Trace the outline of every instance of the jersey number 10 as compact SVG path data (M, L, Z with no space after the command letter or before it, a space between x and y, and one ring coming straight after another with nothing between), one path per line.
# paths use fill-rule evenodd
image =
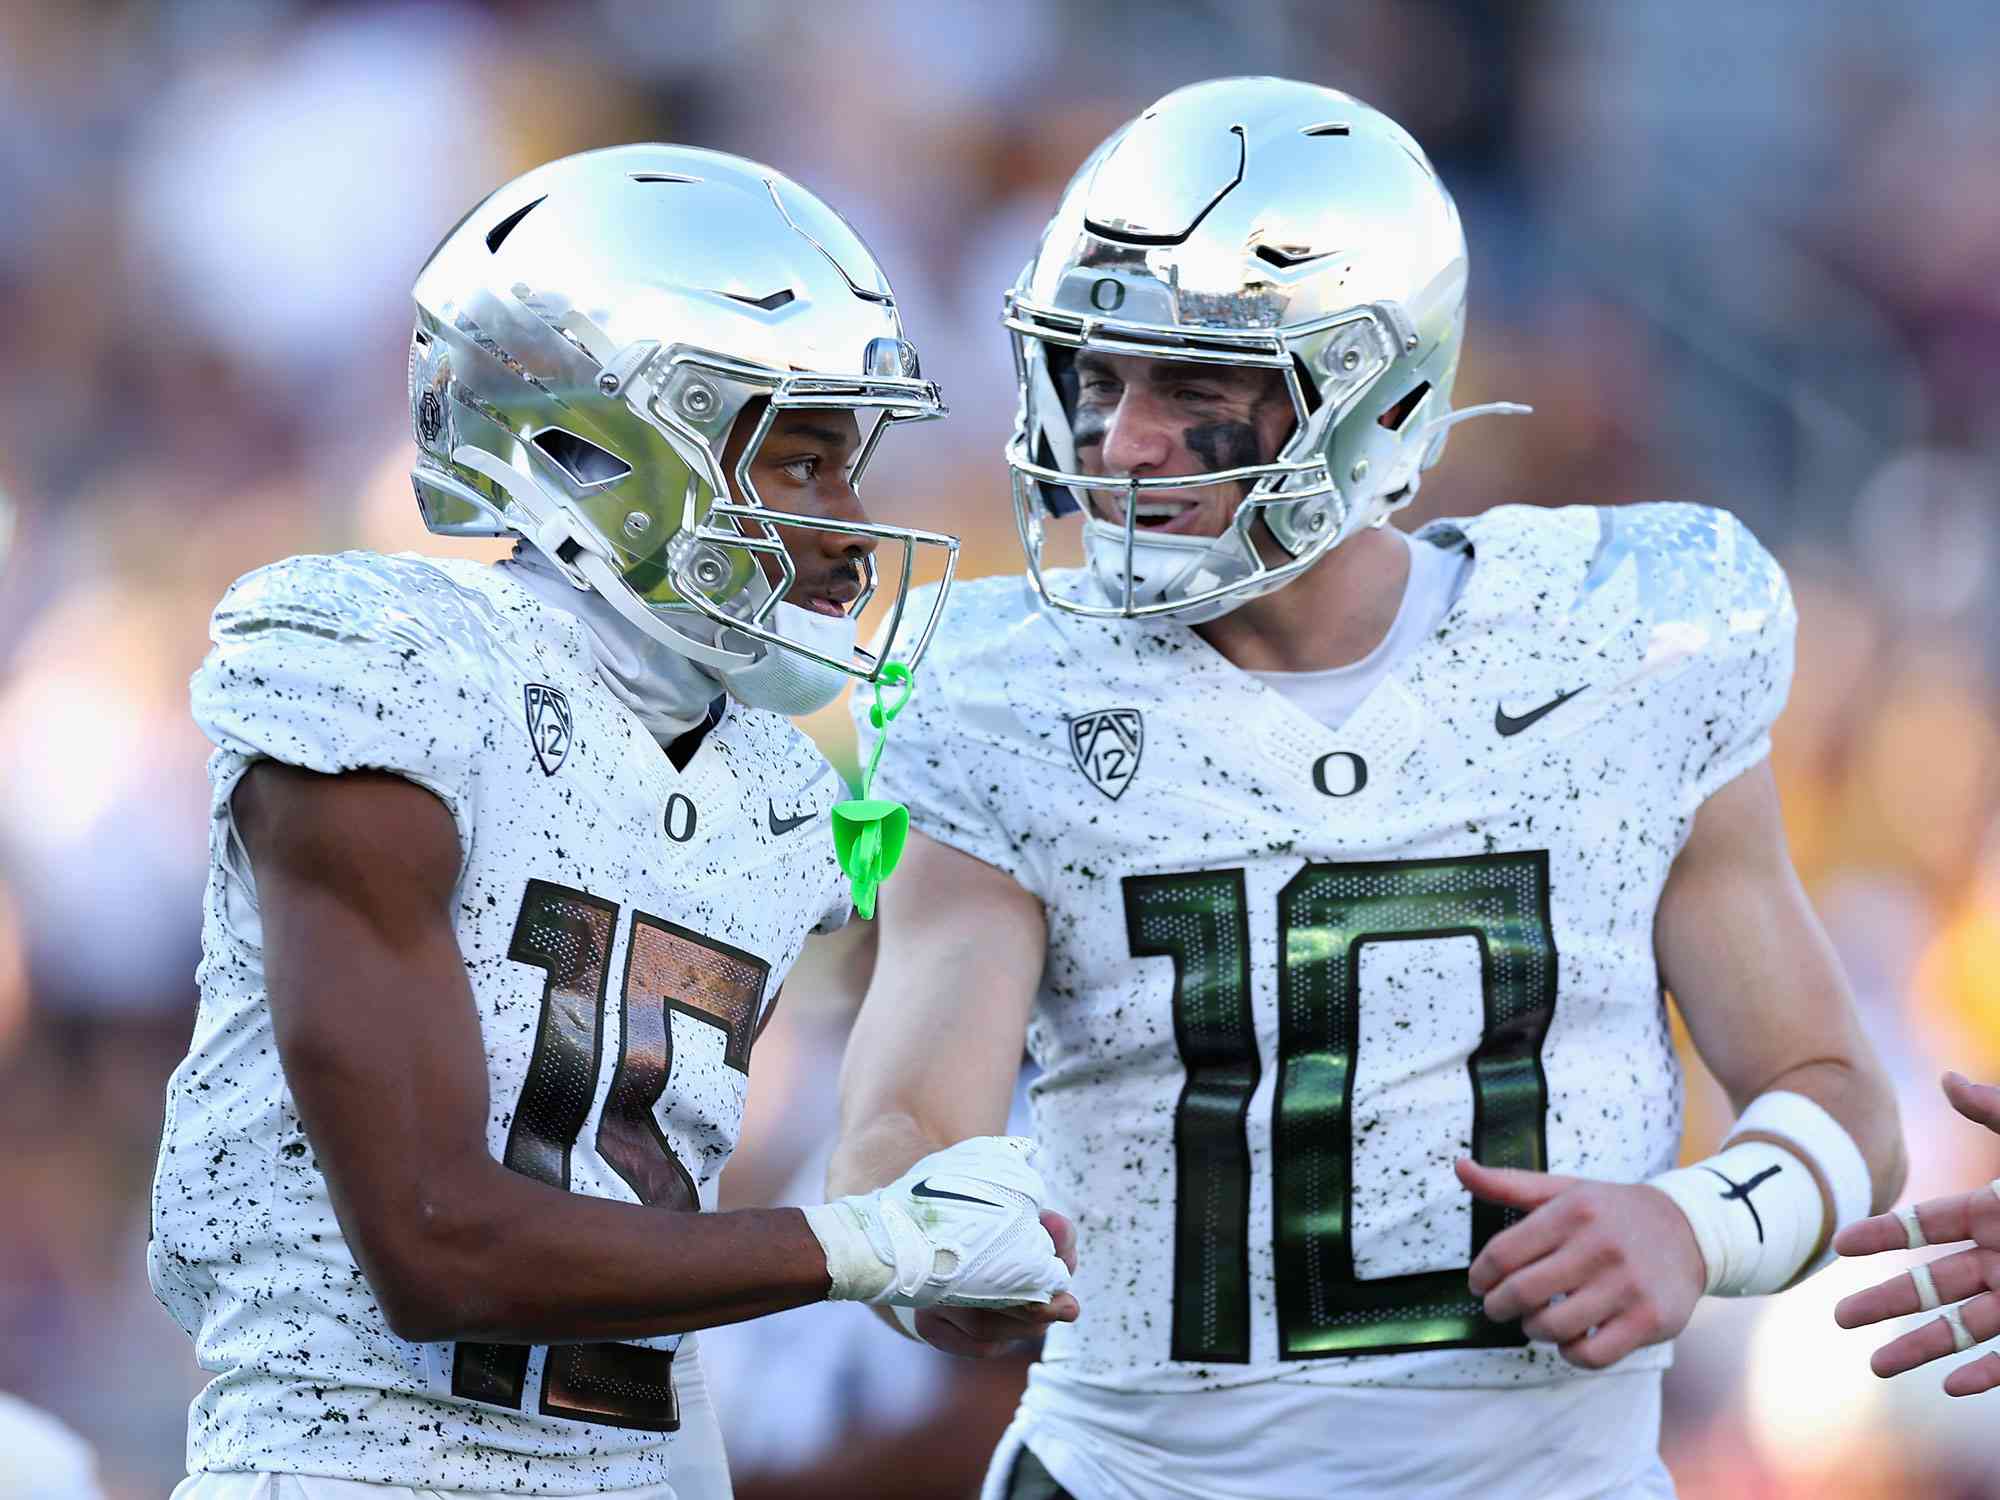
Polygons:
M1481 949L1483 1037L1467 1060L1473 1100L1471 1155L1486 1165L1544 1169L1547 1087L1539 1056L1557 998L1557 957L1551 932L1547 851L1530 851L1430 861L1308 864L1279 892L1279 1024L1272 1142L1274 1259L1280 1358L1297 1359L1523 1343L1518 1325L1492 1323L1468 1289L1465 1268L1361 1280L1355 1273L1352 1238L1353 1086L1359 1035L1360 951L1367 943L1471 937ZM1123 888L1130 951L1136 957L1169 956L1175 968L1174 1024L1186 1078L1176 1110L1177 1183L1172 1357L1180 1362L1248 1362L1251 1338L1247 1247L1250 1168L1245 1123L1261 1070L1252 1016L1246 897L1241 868L1126 878ZM1475 1200L1467 1263L1516 1214Z
M619 1057L596 1134L595 1151L645 1205L693 1212L699 1207L695 1185L662 1133L653 1111L665 1088L674 1053L669 1012L680 1012L724 1031L724 1064L746 1073L768 972L765 961L641 912L632 913L626 953ZM570 1155L596 1096L609 965L619 908L595 896L543 881L529 880L508 957L546 971L538 1031L503 1156L506 1167L556 1187L569 1188ZM546 1415L626 1428L670 1432L680 1425L669 1350L611 1342L550 1346L543 1374L540 1410ZM517 1410L523 1405L530 1348L523 1345L459 1343L453 1353L452 1394Z

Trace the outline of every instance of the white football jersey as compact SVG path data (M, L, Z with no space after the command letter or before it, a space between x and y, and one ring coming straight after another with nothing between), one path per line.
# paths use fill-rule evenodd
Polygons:
M409 1343L392 1334L342 1235L281 1069L266 998L255 887L229 814L232 789L260 757L327 773L381 768L429 788L452 813L463 851L456 924L490 1066L489 1149L512 1169L573 1192L682 1210L698 1208L736 1142L752 1043L809 931L844 920L848 907L826 815L842 786L810 741L779 716L730 705L681 770L599 680L583 626L520 586L507 566L354 553L291 559L238 580L216 610L212 650L192 681L194 715L217 745L199 1013L188 1056L171 1078L153 1199L152 1284L215 1376L191 1406L189 1469L293 1472L427 1489L567 1494L666 1483L676 1460L675 1339L549 1347Z
M875 794L907 800L915 827L1006 872L1045 904L1049 947L1028 1045L1043 1071L1032 1098L1053 1203L1078 1223L1080 1321L1051 1329L1037 1379L1123 1392L1194 1392L1276 1379L1341 1386L1507 1387L1585 1374L1483 1314L1465 1279L1477 1249L1515 1216L1472 1201L1453 1176L1454 1158L1630 1182L1672 1166L1681 1132L1682 1084L1654 959L1654 908L1702 800L1760 759L1790 683L1794 615L1783 573L1737 520L1702 506L1650 505L1617 509L1509 507L1424 530L1420 541L1469 552L1474 563L1451 610L1334 731L1312 719L1174 622L1095 622L1036 608L1021 578L980 579L957 587L909 707L891 729ZM1622 1372L1664 1367L1669 1347L1632 1355Z
M95 1456L90 1446L64 1423L15 1396L0 1391L0 1490L0 1496L30 1497L34 1500L105 1500L97 1478Z

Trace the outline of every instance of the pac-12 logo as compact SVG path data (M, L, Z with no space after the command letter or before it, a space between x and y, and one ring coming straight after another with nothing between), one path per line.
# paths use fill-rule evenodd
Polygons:
M1106 709L1075 716L1069 720L1069 740L1073 756L1080 769L1096 788L1115 801L1121 796L1136 772L1143 747L1144 732L1142 714L1136 709Z
M565 759L572 743L572 714L565 695L554 687L539 683L527 683L524 688L526 723L535 757L545 774L553 776Z

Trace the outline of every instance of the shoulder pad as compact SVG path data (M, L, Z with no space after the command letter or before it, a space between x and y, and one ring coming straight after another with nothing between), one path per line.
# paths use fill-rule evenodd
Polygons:
M1787 623L1792 607L1786 577L1774 558L1734 515L1716 508L1685 503L1652 503L1602 509L1598 543L1581 589L1586 600L1629 568L1638 612L1657 637L1679 635L1694 649L1752 637Z
M231 585L214 612L210 637L222 649L274 632L338 643L402 646L420 652L435 649L450 634L462 634L470 622L465 615L474 598L429 559L354 551L339 554L295 556L248 573Z
M993 575L956 581L918 674L934 684L942 674L971 668L1039 619L1041 614L1023 575ZM939 584L932 583L912 592L903 619L921 619L929 610ZM874 649L882 650L883 638L878 634Z

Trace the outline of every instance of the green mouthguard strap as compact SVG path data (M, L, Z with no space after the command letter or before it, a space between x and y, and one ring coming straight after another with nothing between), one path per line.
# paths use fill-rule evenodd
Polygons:
M855 910L864 920L873 918L878 888L895 870L907 842L908 810L899 802L871 798L870 793L891 723L913 693L913 675L907 666L893 661L885 663L874 688L875 698L868 711L869 722L877 731L876 743L863 773L859 798L838 803L831 811L834 844L839 865L850 881ZM892 701L884 701L883 684L901 688Z

